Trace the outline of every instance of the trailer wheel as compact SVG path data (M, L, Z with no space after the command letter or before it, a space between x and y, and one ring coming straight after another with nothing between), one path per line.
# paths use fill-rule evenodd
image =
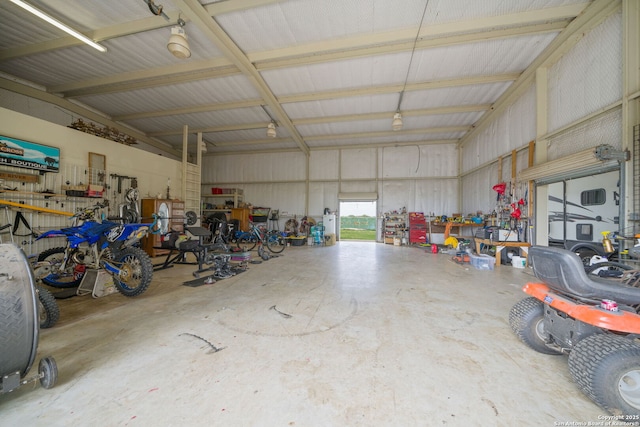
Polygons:
M553 355L561 354L561 352L551 348L545 344L547 336L544 329L544 303L533 297L529 297L520 301L513 306L510 312L509 319L510 326L516 335L521 341L534 350L541 353Z
M39 370L38 370L40 377L39 381L42 387L46 389L52 388L56 383L58 374L57 365L53 357L49 356L44 358L40 360L39 365Z
M569 355L569 370L573 379L581 390L598 405L613 415L640 416L640 344L626 337L604 333L588 336L577 343Z

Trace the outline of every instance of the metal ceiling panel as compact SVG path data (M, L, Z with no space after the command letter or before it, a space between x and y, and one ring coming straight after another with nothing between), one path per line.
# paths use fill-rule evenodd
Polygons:
M404 80L411 56L409 52L372 57L366 57L283 69L263 71L262 75L274 93L280 96L312 92L319 92L347 88L353 88L377 86L384 84L402 84Z
M334 39L357 34L369 34L399 29L418 27L426 0L403 0L401 8L396 2L361 0L322 0L300 0L279 3L241 12L226 14L215 18L244 52L253 52ZM245 30L251 27L251 31Z
M462 45L450 46L416 51L412 62L408 82L415 82L462 77L499 74L523 71L557 35L557 32L534 36L524 36L498 40L490 40Z
M564 27L590 3L584 0L429 0L321 0L250 0L224 1L162 0L170 21L152 14L144 0L103 1L99 0L31 0L41 8L100 42L109 50L105 54L83 45L7 2L0 3L0 9L5 37L0 42L0 89L33 97L33 88L44 88L36 98L59 113L61 108L69 112L67 120L83 116L103 124L137 131L140 142L154 146L159 140L181 150L183 125L206 131L206 140L219 143L217 151L294 149L308 155L308 148L416 143L424 141L458 140L490 109ZM192 56L183 61L167 52L166 42L178 16L183 18ZM391 117L398 107L403 112L404 128L398 133L391 132ZM279 124L277 139L268 140L262 125L273 119ZM59 115L38 106L37 116L68 125Z
M489 0L476 1L458 0L430 0L428 6L424 24L426 25L440 23L444 23L467 20L475 18L492 17L520 12L577 4L587 4L591 0L541 0L519 1Z
M78 100L113 115L129 114L139 112L150 112L183 107L190 105L200 105L231 102L247 98L252 99L259 98L259 94L249 83L246 77L238 75L211 80L200 80L192 82L154 88L135 90L110 94L81 97Z
M40 0L31 2L34 6L39 8L43 11L52 15L69 25L84 26L85 29L92 29L115 25L153 16L148 7L143 0L118 0L117 5L113 2L108 1L84 0ZM176 9L169 0L163 0L161 3L166 10Z

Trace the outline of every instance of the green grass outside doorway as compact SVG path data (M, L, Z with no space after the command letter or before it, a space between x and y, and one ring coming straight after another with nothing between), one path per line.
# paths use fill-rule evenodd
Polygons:
M340 229L340 240L355 240L376 241L376 230L348 229Z

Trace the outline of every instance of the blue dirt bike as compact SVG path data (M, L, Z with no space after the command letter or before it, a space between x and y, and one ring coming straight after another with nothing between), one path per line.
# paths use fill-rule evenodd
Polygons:
M40 235L38 239L58 237L64 237L68 240L66 246L49 249L40 253L34 272L46 285L57 288L70 288L79 286L86 268L104 270L112 275L115 286L121 294L132 297L142 294L148 287L151 281L153 272L153 264L147 253L135 245L153 229L156 221L152 224L121 224L113 222L96 220L98 211L108 205L104 203L95 205L80 211L73 216L75 225L72 227L48 231Z

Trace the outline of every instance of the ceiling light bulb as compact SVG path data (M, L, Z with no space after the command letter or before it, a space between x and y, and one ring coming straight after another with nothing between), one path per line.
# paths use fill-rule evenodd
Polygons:
M180 59L185 59L190 57L191 53L187 39L187 36L184 30L181 26L174 26L171 30L171 35L168 42L167 47L170 52L176 57Z
M400 112L396 112L393 117L392 128L395 131L401 130L403 126L403 124L402 117Z
M276 131L275 124L272 122L268 124L267 129L267 136L271 138L275 138L277 134Z

